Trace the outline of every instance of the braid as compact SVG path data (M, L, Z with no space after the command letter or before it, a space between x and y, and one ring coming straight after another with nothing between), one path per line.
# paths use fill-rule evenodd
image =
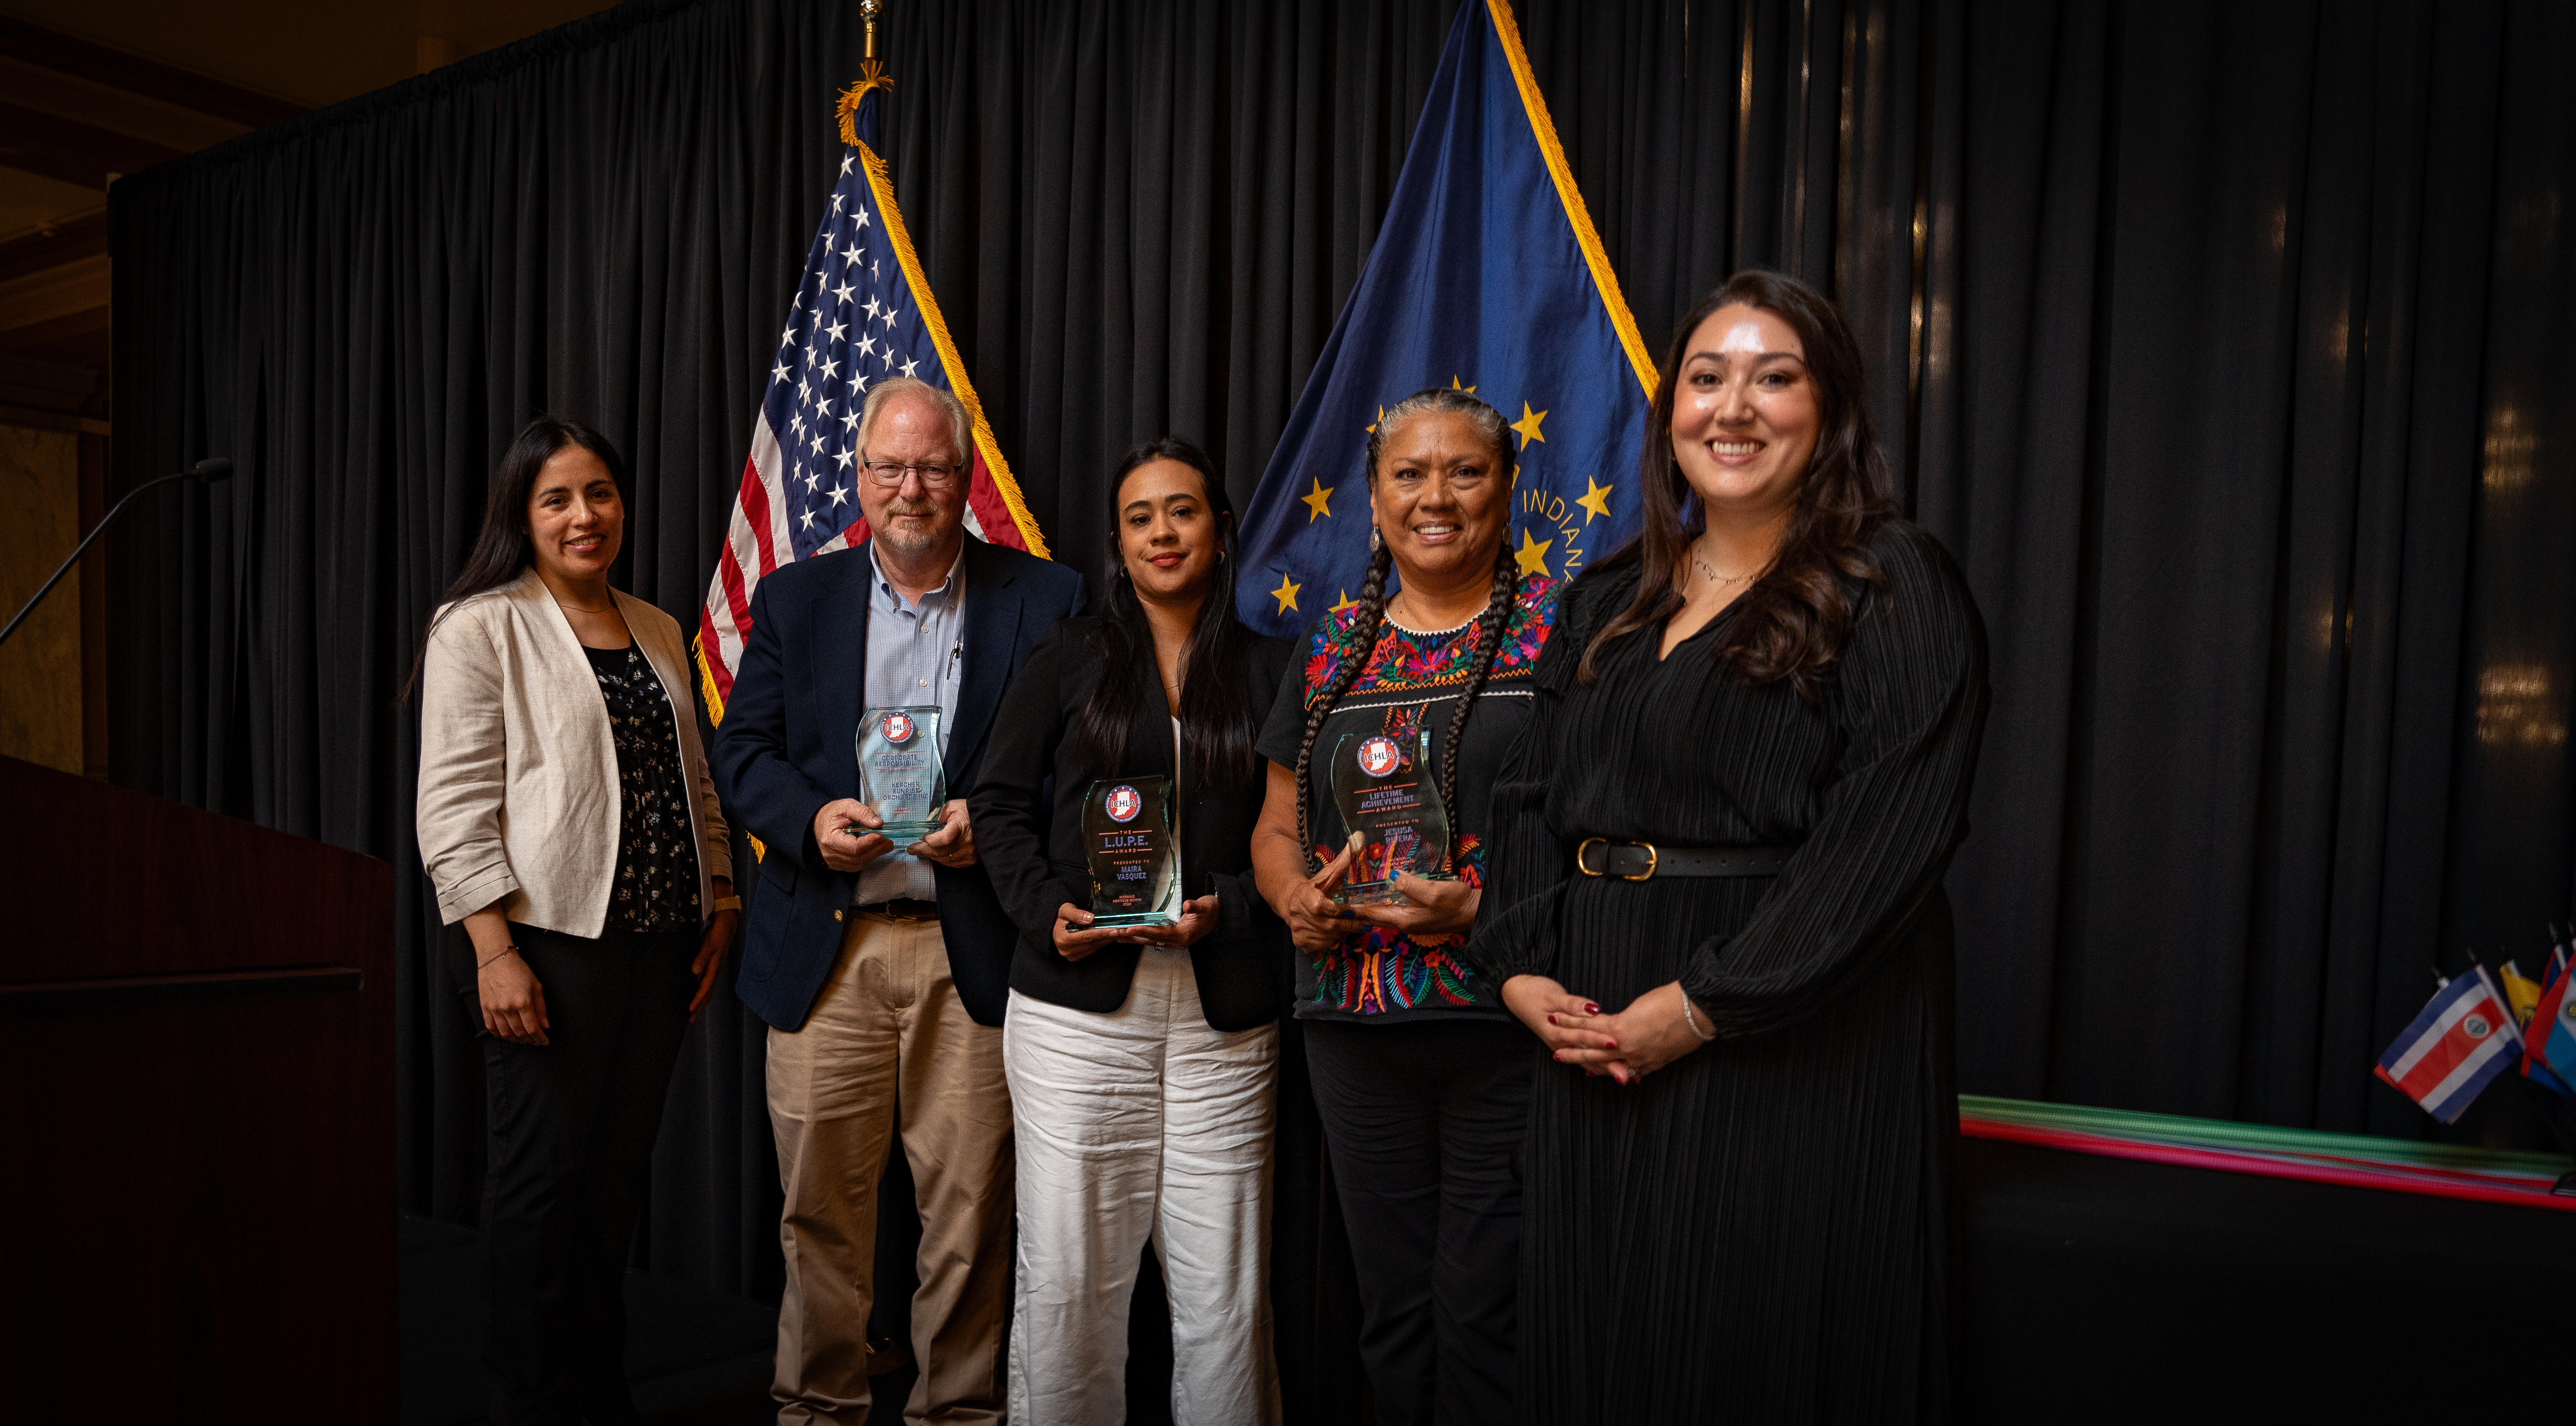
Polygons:
M1318 869L1309 828L1307 785L1314 745L1324 722L1364 669L1384 622L1386 581L1392 565L1391 551L1382 545L1374 551L1362 587L1359 618L1353 627L1354 638L1347 646L1343 664L1308 712L1298 751L1295 773L1298 842L1309 874Z
M1361 612L1345 663L1308 712L1295 770L1298 793L1298 840L1309 871L1315 870L1306 793L1314 744L1327 717L1361 674L1385 621L1385 588L1392 565L1391 549L1382 544L1373 550L1361 596ZM1384 410L1368 435L1365 471L1373 491L1387 438L1398 425L1416 415L1435 412L1463 416L1494 453L1507 493L1518 472L1507 421L1489 405L1461 389L1433 387L1417 392ZM1507 541L1498 554L1488 607L1481 616L1469 679L1449 730L1450 755L1439 774L1444 806L1454 806L1456 747L1475 698L1487 678L1514 605L1514 562Z
M1498 552L1489 604L1481 616L1467 681L1447 731L1446 754L1440 772L1440 792L1454 832L1459 816L1456 800L1457 771L1463 734L1471 711L1497 657L1501 638L1515 610L1516 563L1507 542Z

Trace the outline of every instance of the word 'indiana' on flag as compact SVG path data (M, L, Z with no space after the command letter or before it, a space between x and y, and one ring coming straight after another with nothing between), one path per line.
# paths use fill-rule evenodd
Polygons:
M1656 374L1582 201L1524 53L1508 0L1471 0L1459 6L1376 242L1247 510L1238 611L1249 625L1274 636L1292 636L1321 614L1353 603L1369 562L1365 442L1385 407L1427 386L1454 386L1477 395L1509 419L1520 473L1510 499L1510 543L1521 575L1563 580L1620 547L1640 526L1635 471Z
M2446 983L2380 1057L2374 1074L2419 1103L2425 1110L2446 1123L2454 1122L2485 1086L2515 1061L2521 1044L2507 1005L2483 965Z
M920 265L879 152L878 99L889 84L874 60L840 103L843 150L830 204L811 244L775 353L728 532L702 613L696 653L710 717L720 722L749 628L752 591L777 566L855 544L867 535L857 500L860 459L857 427L868 386L889 377L914 377L951 391L969 412L972 442L966 525L975 537L1045 556L1048 551L997 444Z

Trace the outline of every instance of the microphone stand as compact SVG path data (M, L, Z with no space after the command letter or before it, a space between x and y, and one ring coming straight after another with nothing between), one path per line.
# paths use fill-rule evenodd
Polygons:
M198 462L187 471L164 476L146 482L124 496L92 530L0 631L0 643L4 643L70 570L90 545L113 524L126 507L146 492L175 480L193 480L200 484L211 484L228 478L232 473L232 463L228 458L210 457Z

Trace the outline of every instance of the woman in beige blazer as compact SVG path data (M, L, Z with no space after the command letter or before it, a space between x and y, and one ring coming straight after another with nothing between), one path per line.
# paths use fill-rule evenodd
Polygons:
M683 1032L709 998L738 921L727 835L698 739L679 626L669 615L608 585L623 534L625 466L610 442L581 425L544 416L519 433L496 470L479 539L426 634L417 673L423 699L417 837L445 924L462 923L473 950L473 993L482 1025L489 1119L489 1166L482 1218L493 1300L486 1358L496 1380L494 1422L637 1422L622 1373L624 1264L648 1177L651 1149Z

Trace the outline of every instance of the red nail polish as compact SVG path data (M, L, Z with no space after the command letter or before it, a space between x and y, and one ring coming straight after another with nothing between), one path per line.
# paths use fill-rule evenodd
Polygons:
M1587 1002L1585 1008L1587 1014L1597 1015L1601 1013L1600 1008L1597 1004Z

